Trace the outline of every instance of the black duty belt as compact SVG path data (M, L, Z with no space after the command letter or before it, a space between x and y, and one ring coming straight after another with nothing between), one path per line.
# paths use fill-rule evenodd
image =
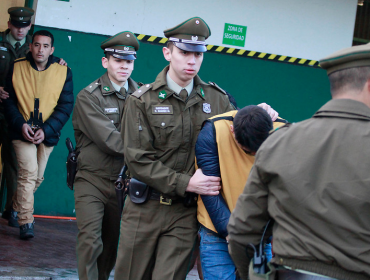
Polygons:
M149 199L159 201L161 205L162 204L167 205L171 205L175 203L183 202L185 198L181 197L172 197L166 196L161 193L156 191L155 191L152 187L151 192Z

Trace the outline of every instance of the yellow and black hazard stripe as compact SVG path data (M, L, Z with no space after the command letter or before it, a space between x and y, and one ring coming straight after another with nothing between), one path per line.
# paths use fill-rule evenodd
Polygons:
M212 45L207 45L208 52L219 53L236 56L273 61L286 63L298 65L302 65L316 68L320 67L318 61L287 56L266 53L254 51L250 51L242 49L227 47ZM164 37L153 36L141 34L135 34L140 41L145 42L162 45L167 43L168 39Z

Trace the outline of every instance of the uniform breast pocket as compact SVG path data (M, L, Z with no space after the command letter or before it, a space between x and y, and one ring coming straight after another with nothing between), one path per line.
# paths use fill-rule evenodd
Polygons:
M175 132L175 122L173 116L174 115L154 115L156 116L152 116L152 124L154 128L155 140L155 144L157 145L164 146L168 146L174 136Z
M106 113L111 122L117 127L119 126L120 122L120 117L119 113Z

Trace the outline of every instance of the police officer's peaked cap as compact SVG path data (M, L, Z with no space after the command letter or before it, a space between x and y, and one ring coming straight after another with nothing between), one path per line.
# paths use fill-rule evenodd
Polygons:
M175 46L182 50L193 52L206 52L207 50L205 40L211 35L211 31L209 27L205 21L199 17L194 17L187 20L172 28L164 30L164 34L170 42L173 42Z
M26 7L12 7L8 9L8 12L10 16L9 20L12 25L19 28L25 27L30 25L31 21L31 18L34 14L34 10L30 8Z
M328 75L336 71L342 70L350 68L366 66L370 66L370 43L365 45L355 46L340 50L320 60L320 65L322 68L327 70Z
M133 33L128 31L124 31L117 34L109 38L101 43L101 48L105 51L103 52L109 54L115 57L120 59L131 60L136 60L136 52L139 48L139 41Z

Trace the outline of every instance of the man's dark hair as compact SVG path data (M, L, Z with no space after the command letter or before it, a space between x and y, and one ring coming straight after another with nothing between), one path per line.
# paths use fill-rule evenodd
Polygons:
M40 30L38 31L37 31L33 34L32 39L32 43L33 43L36 36L43 36L50 37L51 39L51 47L53 47L54 43L54 39L53 34L46 30Z
M170 49L171 53L172 53L174 45L175 44L171 41L168 41L167 44L167 48Z
M330 87L331 93L333 97L342 91L348 90L361 91L363 88L366 82L370 77L370 67L365 66L363 67L358 67L346 69L334 72L329 75Z
M273 126L271 118L265 110L259 107L254 105L250 105L243 108L238 111L234 118L233 122L235 138L238 143L251 152L256 152L269 135L270 130L272 130Z

